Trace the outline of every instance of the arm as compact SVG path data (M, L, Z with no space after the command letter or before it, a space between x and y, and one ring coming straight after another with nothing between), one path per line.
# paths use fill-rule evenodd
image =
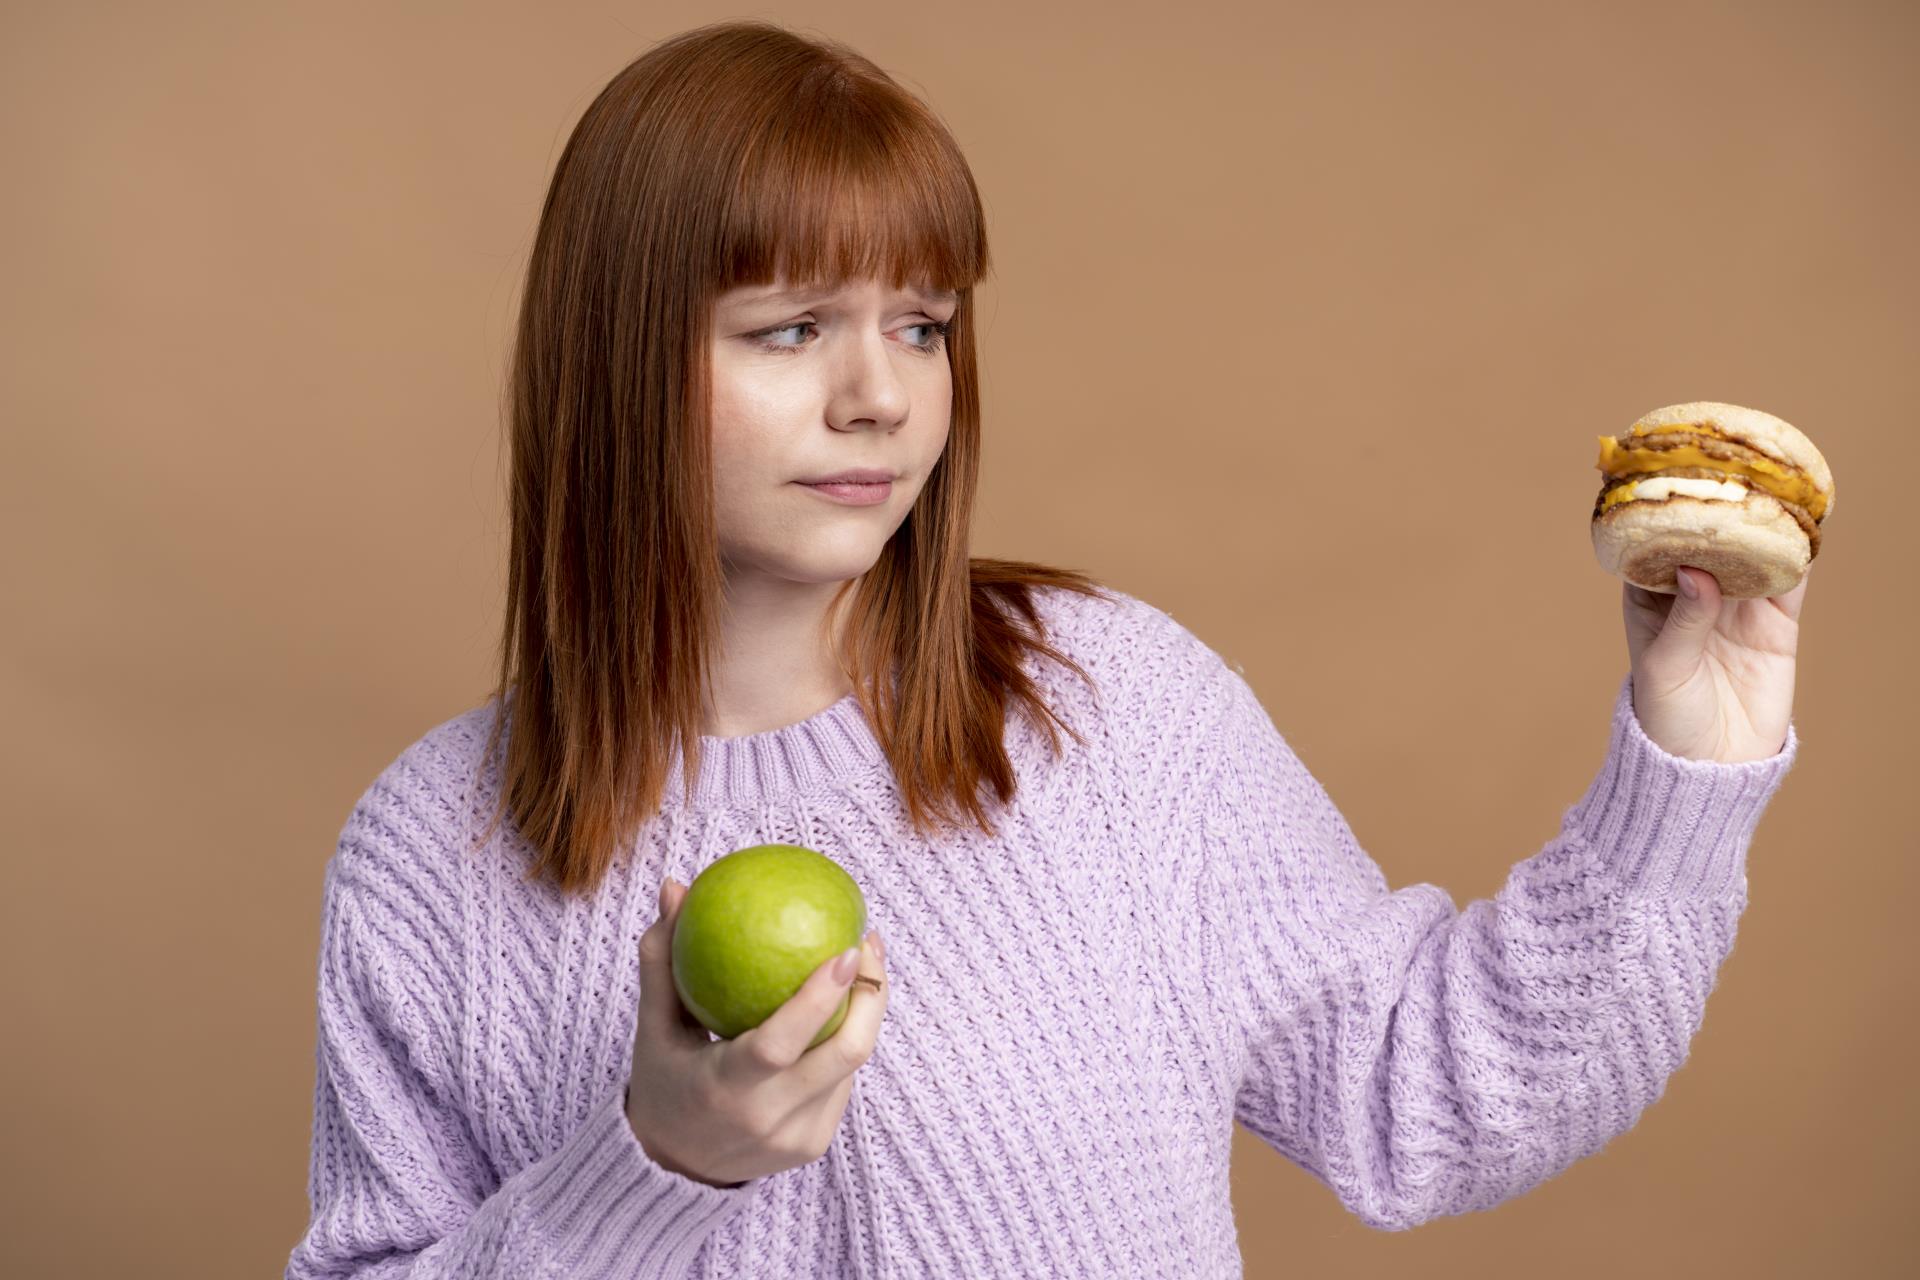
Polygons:
M1287 746L1244 680L1222 667L1226 705L1204 745L1197 943L1205 969L1198 977L1245 1055L1235 1114L1256 1135L1322 1180L1369 1227L1403 1230L1439 1216L1489 1208L1550 1178L1631 1127L1682 1062L1746 901L1745 854L1755 825L1798 751L1794 734L1775 757L1730 765L1674 758L1645 737L1633 715L1630 678L1617 695L1606 758L1593 783L1543 850L1514 867L1500 892L1457 913L1448 894L1429 884L1390 891L1327 794Z
M501 1182L474 1136L454 1045L460 1005L457 937L440 924L459 919L451 878L432 875L441 845L432 825L433 795L424 773L404 755L375 783L350 817L325 881L318 979L316 1073L309 1185L311 1218L285 1269L289 1280L335 1277L590 1278L684 1276L704 1237L745 1203L740 1194L702 1185L661 1168L646 1156L625 1117L623 1081L609 1081L558 1148Z

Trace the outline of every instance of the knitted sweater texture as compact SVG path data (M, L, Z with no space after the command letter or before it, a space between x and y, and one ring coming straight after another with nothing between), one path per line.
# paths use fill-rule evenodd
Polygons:
M593 896L575 901L522 879L532 852L508 821L480 844L499 781L484 748L493 702L435 726L383 770L351 810L323 878L309 1220L286 1276L615 1280L628 1277L1237 1277L1242 1273L1229 1192L1230 1138L1236 1121L1313 1175L1366 1225L1389 1230L1496 1205L1539 1184L1631 1127L1683 1061L1746 901L1745 857L1758 820L1797 754L1794 731L1774 758L1731 765L1674 758L1644 736L1622 681L1597 775L1544 846L1465 910L1428 883L1393 890L1237 670L1166 613L1112 588L1104 599L1049 589L1035 593L1050 640L1086 668L1095 686L1042 657L1028 668L1052 707L1086 739L1053 758L1045 731L1016 714L1005 730L1019 794L991 811L997 839L969 826L925 839L912 830L883 753L851 695L800 723L744 737L708 740L691 804L675 764L663 805ZM726 1190L661 1169L637 1142L623 1110L639 996L639 936L655 919L663 876L686 882L734 848L788 842L827 852L857 880L887 944L887 1015L824 1158Z

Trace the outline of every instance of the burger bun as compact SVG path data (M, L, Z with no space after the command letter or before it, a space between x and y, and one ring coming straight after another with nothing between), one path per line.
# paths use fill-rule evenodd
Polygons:
M1713 575L1724 598L1771 598L1789 591L1805 577L1811 558L1810 540L1791 515L1771 496L1755 491L1739 502L1708 500L1678 495L1655 501L1633 500L1616 504L1591 523L1592 542L1601 567L1651 592L1677 594L1676 567L1697 568Z

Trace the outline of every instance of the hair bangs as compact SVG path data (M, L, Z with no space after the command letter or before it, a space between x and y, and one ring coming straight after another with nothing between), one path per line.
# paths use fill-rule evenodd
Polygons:
M798 110L781 119L796 121L768 139L764 150L745 166L746 178L725 230L721 257L727 268L719 290L779 282L835 288L857 279L878 279L897 289L911 285L958 292L972 287L987 271L983 210L963 158L949 146L936 122L897 109L896 104L857 97L841 104L843 110Z

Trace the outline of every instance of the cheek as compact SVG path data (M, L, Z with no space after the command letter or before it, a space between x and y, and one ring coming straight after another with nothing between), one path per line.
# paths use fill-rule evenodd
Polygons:
M750 477L757 463L764 465L773 439L777 434L773 412L764 401L735 388L716 385L714 392L710 444L717 485L737 487Z
M949 395L938 398L931 415L935 423L935 429L928 433L928 443L925 453L925 461L930 466L944 451L951 435L952 418L951 401Z

